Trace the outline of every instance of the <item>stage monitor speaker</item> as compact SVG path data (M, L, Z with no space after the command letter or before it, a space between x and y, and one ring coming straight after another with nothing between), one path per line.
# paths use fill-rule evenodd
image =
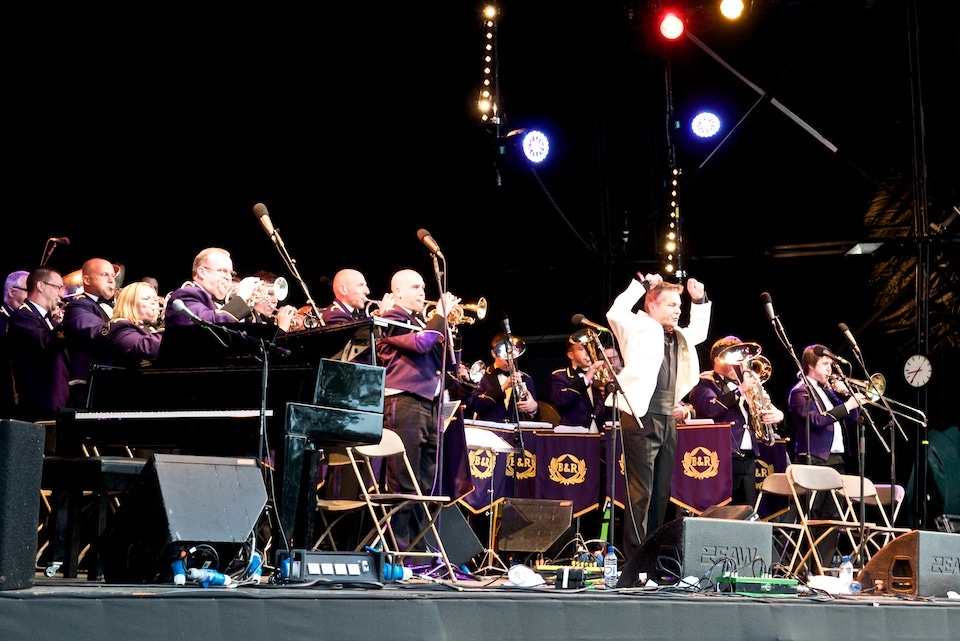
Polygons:
M638 584L639 574L643 573L660 585L671 585L688 576L717 578L722 572L736 570L740 577L756 577L770 569L773 545L772 525L768 522L712 518L682 517L666 523L653 532L641 545L624 566L616 587L633 587Z
M261 471L254 459L153 454L124 498L104 536L101 554L105 581L124 583L165 582L173 577L169 567L181 550L214 549L219 571L224 571L250 537L266 505L267 497Z
M894 539L885 545L871 557L856 579L861 582L865 590L873 587L876 581L882 581L884 593L914 595L928 597L946 597L948 591L960 592L960 534L913 530Z
M43 451L45 438L45 428L39 424L3 419L0 423L0 591L27 588L34 586L38 543L38 521L40 504Z
M713 518L739 520L756 520L759 518L751 505L731 504L725 505L712 505L702 512L699 516L701 518Z
M475 556L483 552L484 548L477 536L467 521L458 505L454 504L443 508L437 521L438 531L448 558L453 565L462 566ZM436 542L431 532L425 536L429 545L436 547Z
M505 498L497 540L498 549L504 551L533 552L544 552L570 527L572 520L572 500L560 500Z

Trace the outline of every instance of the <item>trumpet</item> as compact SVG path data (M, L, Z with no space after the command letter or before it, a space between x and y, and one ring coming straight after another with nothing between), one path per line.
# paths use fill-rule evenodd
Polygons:
M285 300L289 292L289 286L287 281L283 276L278 276L272 285L267 288L264 295L255 297L251 302L252 305L269 302L271 296L275 296L279 302Z
M484 320L487 312L487 303L484 297L480 297L476 303L468 304L458 304L448 311L447 320L450 325L473 324L478 320ZM439 305L439 301L426 301L424 309L424 318L430 320L436 312ZM468 312L473 314L475 318L467 315Z
M579 343L583 344L592 362L603 362L603 357L598 353L596 343L594 339L595 334L591 328L586 327L573 333L568 340L572 343ZM610 379L610 375L606 367L602 367L595 372L594 381L600 389L605 388Z
M925 413L919 409L883 396L886 386L886 378L880 373L875 373L870 376L869 380L845 379L849 386L862 392L865 397L864 402L881 408L896 415L924 426L928 425ZM899 411L892 409L894 405L906 411ZM880 401L886 401L890 407Z

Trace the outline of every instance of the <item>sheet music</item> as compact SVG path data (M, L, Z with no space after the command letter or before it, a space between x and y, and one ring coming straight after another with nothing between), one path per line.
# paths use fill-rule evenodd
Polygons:
M490 431L479 427L465 427L466 442L469 447L473 447L491 450L495 452L514 452L518 450L513 447L503 439Z

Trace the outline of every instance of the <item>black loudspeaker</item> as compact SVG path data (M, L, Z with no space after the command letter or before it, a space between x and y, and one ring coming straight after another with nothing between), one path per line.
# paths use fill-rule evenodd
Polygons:
M454 504L443 508L437 521L438 531L449 560L455 566L461 566L484 550L483 546L458 506ZM431 532L426 537L429 545L436 546L436 542Z
M32 587L34 583L38 543L38 521L40 505L42 466L45 431L43 426L32 423L3 419L0 423L0 591Z
M666 523L650 534L628 561L621 572L617 587L635 587L642 573L660 585L671 585L688 576L700 578L711 576L714 580L726 570L736 570L739 576L752 577L770 569L772 552L772 525L768 522L711 518L682 517Z
M105 581L124 583L165 582L173 578L170 566L183 549L192 555L197 549L214 550L218 567L209 568L224 571L250 537L266 505L267 497L262 474L254 459L154 454L144 467L136 481L123 500L105 534L101 552ZM209 564L211 555L205 554L204 561Z
M544 552L570 527L572 520L572 501L561 500L505 498L497 540L498 549L503 551Z
M709 507L700 514L700 518L712 518L741 520L754 520L758 518L751 505L728 504L723 506L713 505Z
M929 597L946 597L949 590L960 592L960 534L913 530L894 539L885 545L867 562L857 579L866 590L874 587L876 581L883 581L883 593L915 595Z

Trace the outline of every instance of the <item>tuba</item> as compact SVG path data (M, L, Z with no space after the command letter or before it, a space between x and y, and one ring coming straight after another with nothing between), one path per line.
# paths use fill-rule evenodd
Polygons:
M756 343L741 343L724 348L718 355L719 360L729 365L737 365L741 367L743 377L754 377L756 384L746 387L745 398L749 406L750 424L757 441L771 445L776 441L777 437L773 426L764 424L761 418L763 410L770 404L770 398L763 385L770 377L772 373L772 366L768 358L761 355L761 347Z

